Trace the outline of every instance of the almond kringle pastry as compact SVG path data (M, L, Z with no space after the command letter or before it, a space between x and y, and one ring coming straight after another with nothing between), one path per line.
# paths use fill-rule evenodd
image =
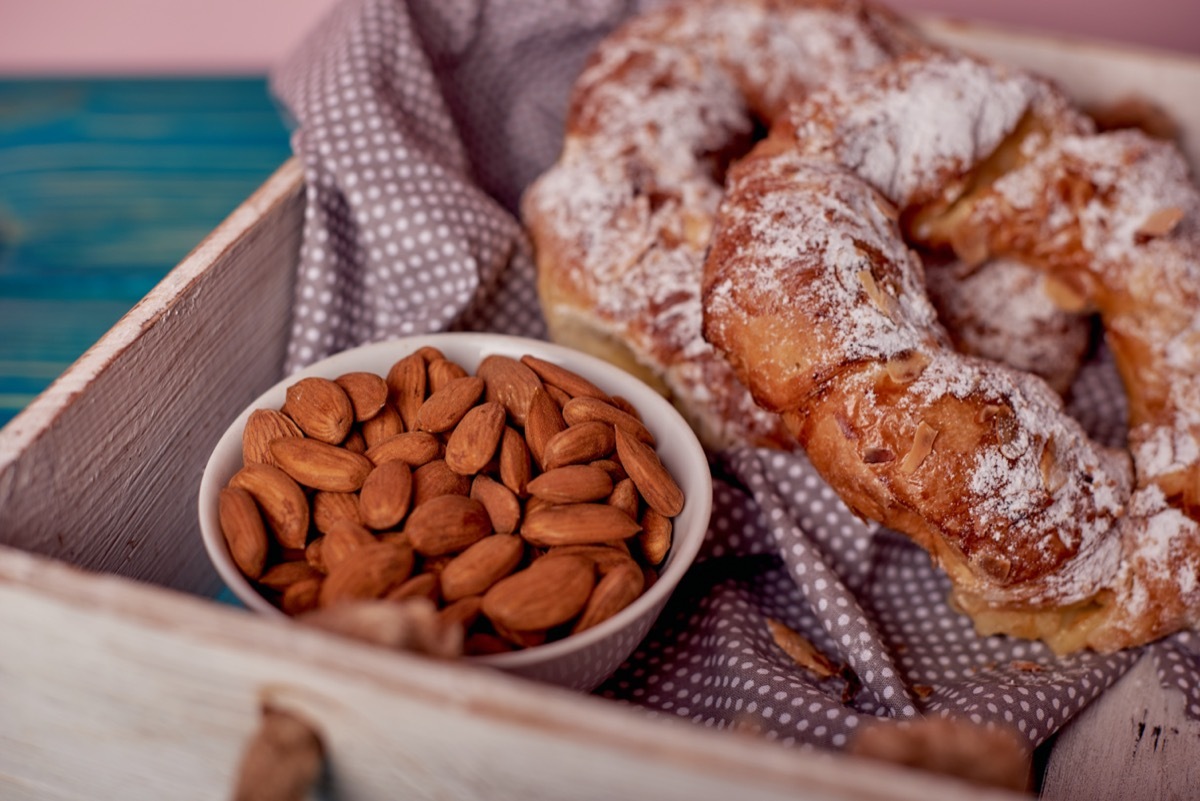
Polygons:
M1098 134L1050 83L1024 72L952 53L926 53L898 58L862 80L834 82L798 103L731 173L704 272L704 335L723 354L763 408L780 413L816 467L855 512L908 535L927 549L953 582L953 599L984 632L1041 638L1061 653L1087 647L1110 652L1200 624L1200 284L1200 197L1176 148L1134 130ZM1098 311L1129 399L1129 450L1115 451L1090 440L1046 383L1034 375L956 352L930 301L916 247L947 250L969 265L1009 257L1042 270L1075 305Z

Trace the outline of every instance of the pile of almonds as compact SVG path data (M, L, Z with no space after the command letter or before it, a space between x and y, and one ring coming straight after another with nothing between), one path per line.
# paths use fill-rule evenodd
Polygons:
M356 371L333 379L306 377L288 387L283 408L253 410L243 434L243 466L220 492L219 521L230 552L239 569L277 606L291 616L353 600L430 598L441 617L465 627L467 654L495 653L536 645L590 628L625 608L651 585L672 544L672 520L684 506L683 492L657 456L654 439L635 408L566 368L532 356L486 356L473 375L429 346L397 361L385 376Z

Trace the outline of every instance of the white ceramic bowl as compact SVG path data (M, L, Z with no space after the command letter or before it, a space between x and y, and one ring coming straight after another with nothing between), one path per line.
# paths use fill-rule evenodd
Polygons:
M383 376L398 359L426 345L435 347L471 372L485 356L498 353L516 358L526 353L568 367L609 393L625 397L640 411L647 426L656 437L658 453L685 493L685 508L674 521L673 546L656 582L629 607L595 627L552 643L498 655L469 657L474 662L493 666L512 673L581 690L591 690L614 672L644 638L697 553L709 522L712 498L711 477L705 453L689 426L671 404L632 375L597 358L543 341L490 334L450 333L406 338L363 346L339 353L291 375L262 394L234 420L219 441L206 466L199 492L199 518L204 545L215 567L232 592L251 609L283 617L283 613L265 599L234 565L220 531L217 509L218 492L242 465L241 434L253 409L282 407L287 386L306 376L336 377L350 371L371 371Z

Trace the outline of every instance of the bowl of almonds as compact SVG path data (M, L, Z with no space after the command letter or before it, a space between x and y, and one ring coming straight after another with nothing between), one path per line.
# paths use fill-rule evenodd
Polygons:
M545 341L488 334L446 333L381 342L344 351L295 373L262 394L229 426L210 457L200 486L199 509L203 543L221 578L242 603L260 613L306 619L359 605L422 604L439 624L461 630L462 658L535 679L589 691L609 676L643 639L698 552L711 512L711 477L705 453L687 423L670 403L635 377L601 360Z

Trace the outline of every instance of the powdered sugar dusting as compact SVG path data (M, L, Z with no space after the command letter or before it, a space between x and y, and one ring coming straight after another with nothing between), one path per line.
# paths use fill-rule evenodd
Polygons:
M764 417L701 336L700 273L722 187L720 181L721 162L748 144L756 114L775 114L786 100L813 83L879 64L914 42L887 19L855 2L789 6L748 0L677 4L636 17L602 43L577 83L567 124L567 141L560 161L531 187L523 202L524 216L540 253L554 253L555 280L593 304L588 314L628 345L635 354L668 380L685 405L711 409L712 419L762 421ZM718 379L729 387L722 393L713 388Z
M809 97L788 116L799 146L809 153L822 155L848 168L902 208L939 197L949 184L993 151L1013 131L1043 87L1027 73L1005 70L963 55L947 55L909 57L896 62L895 68L877 71L870 80L836 82Z

